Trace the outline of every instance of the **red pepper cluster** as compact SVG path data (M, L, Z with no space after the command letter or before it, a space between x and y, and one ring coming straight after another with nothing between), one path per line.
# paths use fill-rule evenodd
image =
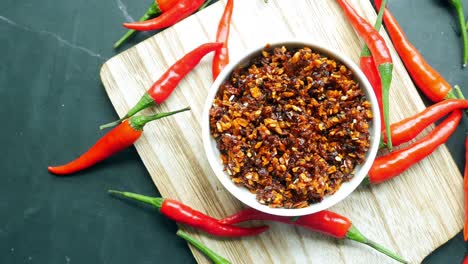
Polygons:
M467 102L458 87L454 86L459 99L451 99L456 97L450 84L433 68L427 63L423 57L410 42L393 16L386 8L386 0L375 0L375 5L380 10L375 27L375 32L364 34L361 29L366 22L361 19L344 0L337 0L340 4L358 33L366 40L370 36L374 36L379 29L383 20L395 48L416 85L426 97L436 104L430 106L420 113L396 123L388 127L386 107L387 100L385 91L384 78L381 71L376 70L376 64L379 68L379 54L374 54L374 50L365 48L361 54L360 64L363 71L371 83L378 98L379 108L383 110L386 130L383 134L383 140L382 145L388 144L390 147L410 141L431 124L443 117L449 115L442 122L426 135L406 147L377 158L374 162L368 174L367 183L376 184L388 180L400 174L414 164L420 161L429 155L439 146L446 142L456 129L462 117L462 110L467 108ZM468 161L464 172L465 210L464 240L468 242ZM463 40L467 42L465 22L461 21ZM450 1L460 12L461 8L461 1ZM465 143L466 150L466 159L468 160L468 136ZM465 47L464 62L468 61L467 47ZM468 256L463 262L468 262Z
M383 106L379 105L384 115L383 145L387 145L390 150L395 146L412 140L421 132L430 125L447 114L452 113L429 134L406 147L377 158L374 163L368 175L368 182L373 183L380 183L398 175L433 152L439 146L444 143L456 129L461 119L461 109L466 107L464 100L444 100L454 97L450 84L434 69L424 60L422 56L408 40L390 12L385 7L387 0L375 0L375 5L380 8L375 28L371 28L370 24L361 17L357 13L345 0L337 0L353 26L366 43L369 48L365 47L361 54L360 66L375 90L379 103L383 101ZM386 78L391 78L391 68L382 69L382 65L391 63L391 58L389 59L388 49L377 31L382 23L382 18L385 23L394 45L415 83L428 98L438 103L415 115L390 126L388 122L388 91L386 85L390 83Z
M138 140L143 131L143 127L149 122L178 113L189 110L189 106L173 112L159 113L151 116L135 115L144 109L162 103L168 98L184 77L196 67L204 56L215 50L212 69L214 79L229 62L228 41L230 22L233 10L233 0L228 0L226 7L219 24L216 38L216 42L203 44L187 54L170 67L144 94L136 105L129 110L125 116L114 122L101 126L101 129L116 126L94 144L91 148L78 158L64 165L48 167L49 172L58 175L66 175L75 173L88 168L122 150L129 147ZM161 213L178 222L183 223L216 236L240 237L257 235L267 230L269 226L263 226L251 228L244 228L221 223L216 219L202 213L174 200L158 198L151 198L129 193L120 194L151 204L160 209ZM125 27L136 30L155 30L170 26L192 14L204 4L206 0L158 0L153 4L145 15L141 18L141 22L124 24ZM184 232L180 230L176 234L200 250L215 263L231 263ZM118 47L135 32L130 30L123 38L113 46ZM162 12L161 16L149 20L147 19Z
M375 0L379 13L374 27L357 13L346 0L337 0L345 15L366 44L361 53L360 64L363 71L371 83L376 94L381 111L383 141L381 146L387 146L391 152L376 159L368 174L367 182L373 184L384 182L398 175L430 154L447 140L456 129L462 117L461 109L468 108L468 100L455 99L451 85L434 69L429 65L409 41L390 12L385 9L387 0ZM188 73L195 68L204 56L213 51L215 52L212 67L213 80L229 62L228 40L234 4L234 0L228 0L219 24L215 42L203 44L187 54L173 65L154 83L133 108L121 119L101 127L101 129L117 125L86 152L78 158L65 165L48 168L50 172L59 175L72 174L87 168L130 146L141 136L143 128L148 122L189 110L188 107L176 111L148 116L137 115L141 110L164 102ZM294 218L270 215L251 209L246 209L220 220L213 218L174 200L150 197L128 192L110 191L117 194L152 205L169 218L216 236L240 237L257 235L267 230L268 226L248 228L234 226L236 224L252 220L274 221L301 227L341 239L347 238L367 245L403 263L407 263L403 258L363 236L348 218L327 210L313 214ZM389 114L389 94L392 78L393 65L390 50L378 31L382 24L383 20L396 49L415 83L428 98L436 103L418 114L390 125ZM205 6L210 1L200 0L156 0L139 22L124 24L130 31L113 46L118 47L137 31L156 30L171 26ZM180 230L177 234L202 251L215 263L229 263L229 262ZM392 147L412 140L427 127L448 114L446 119L425 136L405 147L392 152ZM466 241L468 238L468 217L467 215L464 233ZM468 177L465 177L464 191L468 191ZM468 163L465 169L465 176L468 176ZM466 142L468 158L468 136Z

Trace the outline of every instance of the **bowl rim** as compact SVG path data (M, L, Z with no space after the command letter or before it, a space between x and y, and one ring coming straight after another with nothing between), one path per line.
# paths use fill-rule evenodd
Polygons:
M260 211L274 215L285 216L300 216L315 213L329 208L343 200L347 197L359 186L366 176L377 154L379 146L381 133L380 118L380 114L376 96L371 85L366 77L359 67L348 57L343 53L336 50L308 40L298 39L279 41L270 43L247 50L244 54L229 63L218 76L210 88L205 102L202 114L202 136L204 151L211 168L222 185L237 199L246 205ZM267 45L269 50L280 46L292 47L310 47L312 50L342 63L352 70L355 79L360 83L360 87L364 92L367 98L371 103L371 107L373 114L372 124L370 127L370 147L366 154L365 162L356 167L356 173L350 181L343 183L340 187L334 194L326 196L321 202L310 204L309 207L288 209L284 208L272 208L267 205L260 204L254 194L250 193L245 187L236 185L231 181L231 177L223 170L224 167L219 157L219 152L216 146L216 142L210 133L209 118L209 111L212 107L212 103L220 86L231 73L236 68L244 63L248 63L251 59L259 54Z

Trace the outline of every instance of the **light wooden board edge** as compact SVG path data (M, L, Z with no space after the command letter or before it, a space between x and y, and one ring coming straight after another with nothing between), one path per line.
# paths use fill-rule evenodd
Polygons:
M423 173L428 174L434 171L444 172L451 177L443 177L445 186L453 186L453 193L449 194L448 201L439 199L442 203L446 203L456 207L452 218L457 219L455 228L452 221L447 223L444 219L436 219L430 224L444 226L448 233L447 237L437 243L443 243L461 229L462 221L459 208L462 208L462 202L460 198L461 188L461 176L446 147L442 146L431 156L400 177L387 184L378 185L369 189L361 189L347 199L346 204L350 205L352 200L365 199L362 195L367 196L372 195L373 200L379 201L380 208L371 208L371 203L366 204L372 211L372 215L386 215L383 209L397 201L389 201L384 198L385 190L390 189L399 195L402 199L407 198L408 193L399 193L401 184L413 186L418 184L419 178L416 173ZM188 25L209 19L207 17L218 17L222 11L221 3L216 3L205 10L169 29L127 51L120 55L133 62L135 57L142 58L143 62L136 62L148 65L157 65L163 68L170 62L157 63L148 49L148 45L159 47L164 45L156 39L163 34L174 35L181 38L183 33L177 32ZM395 60L395 83L405 83L392 90L392 103L395 104L408 106L408 111L392 112L392 120L398 120L424 108L423 104L396 54L393 52ZM119 97L113 96L112 87L116 86L116 81L110 78L111 74L108 65L118 59L114 57L102 67L101 77L109 94L120 116L128 109L128 101L134 101L138 98ZM371 217L366 224L361 218L357 226L382 226L391 232L393 228L399 224L397 219L376 219ZM375 19L375 14L368 1L360 2L354 0L354 5L367 19L371 20ZM231 213L241 206L231 197L224 197L232 202L232 206L220 211L206 208L217 216L222 216L227 213ZM176 192L172 186L158 182L158 188L164 196L169 196L183 200L183 197L177 197ZM146 87L155 77L144 71L133 72L141 77L135 77L142 87ZM419 200L417 205L409 205L406 213L415 213L416 219L418 215L417 211L426 206L424 197ZM411 243L407 245L400 245L393 238L387 238L383 240L393 248L401 252L405 246L414 247ZM149 144L146 133L143 139L135 145L140 155L145 155L146 151L144 145ZM339 212L345 212L353 220L356 213L352 205L347 208L337 207ZM368 236L380 239L383 234L379 232L380 228L375 228L374 231L365 230ZM287 27L294 32L294 28L300 26L294 18ZM196 70L195 76L204 79L202 72L207 70L208 66L204 64L204 70ZM279 2L270 4L280 5L283 10L294 7ZM197 261L204 262L204 258L194 251ZM440 197L448 196L443 190L439 193L431 194ZM356 50L350 50L350 56L356 60ZM197 81L187 81L183 86L194 85ZM150 169L150 164L144 163L150 171L157 172L156 168ZM234 32L236 23L241 19L234 16ZM402 87L407 89L403 96L399 91ZM413 259L418 262L422 260L421 255ZM170 108L163 105L159 110L167 110ZM415 226L414 236L418 236L417 226ZM171 97L183 96L180 92ZM177 56L173 54L170 58L175 60ZM435 248L424 250L428 253ZM342 242L331 241L340 245ZM191 99L183 98L189 103ZM136 97L129 92L130 97ZM202 110L196 109L197 114ZM185 52L191 49L184 48ZM178 44L180 48L184 44ZM378 220L378 224L374 223Z

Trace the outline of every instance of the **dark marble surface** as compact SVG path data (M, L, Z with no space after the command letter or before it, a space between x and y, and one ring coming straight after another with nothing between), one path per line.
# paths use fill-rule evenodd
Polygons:
M149 1L112 0L96 1L63 1L1 0L0 5L0 114L2 118L0 145L2 149L0 194L0 263L193 263L194 259L184 241L175 236L176 225L150 209L109 197L105 190L112 188L130 190L152 195L158 195L148 174L134 149L130 149L89 170L74 177L61 178L50 175L46 169L48 165L73 159L103 134L97 130L98 125L117 117L103 89L98 73L103 62L117 53L111 46L125 31L119 26L121 22L137 18L146 10ZM453 84L460 84L468 95L468 69L462 71L460 67L461 45L458 38L456 24L451 11L442 1L426 0L391 0L389 6L415 44L429 61ZM427 259L425 263L460 263L466 247L459 235ZM448 145L459 167L464 166L463 145L467 124L464 119L455 136L450 139ZM155 33L141 34L123 48L127 48Z

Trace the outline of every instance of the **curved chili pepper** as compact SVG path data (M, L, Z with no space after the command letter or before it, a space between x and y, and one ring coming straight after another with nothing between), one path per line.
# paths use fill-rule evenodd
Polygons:
M203 4L205 0L179 0L176 5L175 5L158 17L145 21L140 22L128 23L124 23L123 26L129 29L140 31L145 31L156 30L171 26L187 17L192 14L200 8Z
M385 127L385 121L383 105L382 96L382 84L377 67L376 66L370 50L367 45L364 45L360 55L360 67L363 72L366 76L370 83L373 89L377 99L379 110L380 115L381 127L383 130ZM378 32L382 26L383 12L384 8L381 8L381 11L379 11L374 27ZM387 0L383 0L382 5L385 7Z
M182 238L195 247L203 253L215 264L230 264L231 262L219 255L215 252L206 246L202 244L202 243L181 230L178 230L176 234L177 235Z
M390 52L384 40L377 30L357 13L346 0L337 0L353 27L363 39L370 50L374 59L375 65L376 65L381 79L382 89L383 111L384 113L385 129L388 135L390 135L389 102L389 94L392 78L393 64ZM388 149L393 149L391 135L388 139Z
M394 259L402 263L408 263L403 258L363 236L361 232L356 228L348 218L333 212L326 210L311 214L298 217L297 220L293 220L289 217L277 216L264 213L251 208L248 208L218 221L221 223L230 225L244 222L252 220L262 220L279 222L299 226L317 232L340 239L345 239L345 238L365 244Z
M228 42L230 29L230 25L233 9L234 4L234 0L228 0L225 7L222 17L219 23L216 38L216 42L220 42L223 43L223 47L215 52L213 60L212 68L213 80L215 80L219 74L229 62L229 57Z
M396 146L409 141L413 139L426 128L431 124L453 111L457 109L464 109L468 108L468 100L452 99L448 99L443 101L442 101L428 107L421 112L400 121L391 125L391 129L393 145ZM383 132L382 137L383 142L387 141L386 140L386 136Z
M384 15L384 21L387 31L391 38L394 46L410 75L418 88L423 92L425 96L433 102L437 102L449 98L453 98L451 85L433 68L428 63L412 44L410 42L392 14L385 8ZM381 6L381 0L375 0L376 6Z
M71 174L82 170L88 168L97 163L130 146L141 136L144 127L146 123L181 112L191 109L188 107L176 111L164 113L160 113L150 116L136 116L126 120L118 126L110 131L100 139L86 152L78 158L64 165L53 167L52 166L48 167L49 172L58 175L62 175Z
M207 43L198 47L184 56L170 67L150 88L147 92L145 92L136 105L129 110L125 116L118 120L105 125L100 126L100 129L102 129L114 126L144 109L152 106L156 104L160 104L167 99L181 81L201 60L205 55L222 47L223 43Z
M429 155L439 146L446 142L456 129L461 119L462 115L461 110L455 110L441 123L436 128L413 144L405 148L400 149L383 156L376 158L368 174L367 181L372 184L376 184L390 179L400 174L413 165Z
M231 237L235 237L252 236L257 235L267 230L269 226L263 226L250 228L246 228L222 224L216 219L191 208L190 207L175 200L161 198L159 197L151 197L129 192L122 192L113 190L109 190L110 193L116 194L151 205L154 207L159 209L161 213L165 215L169 218L177 222L182 223L216 236Z
M463 232L465 241L468 241L468 135L465 140L465 160L464 179L464 188L465 206L465 220Z
M163 12L165 12L174 6L179 0L155 0L150 6L146 12L138 21L142 22L147 20L158 15ZM114 48L117 48L127 40L131 38L134 34L137 31L133 30L128 30L125 35L121 38L114 44Z
M468 255L466 256L465 257L463 261L462 264L468 264Z
M466 67L468 63L468 39L467 26L467 22L465 21L464 10L463 4L461 0L451 0L449 1L455 9L456 11L460 27L462 37L463 49L463 54L462 58L463 62L463 67Z

